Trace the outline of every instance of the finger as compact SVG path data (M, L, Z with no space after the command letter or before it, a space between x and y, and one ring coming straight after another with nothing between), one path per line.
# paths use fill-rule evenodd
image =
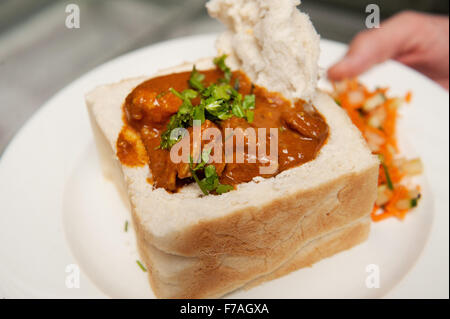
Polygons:
M329 78L333 80L339 80L343 78L348 78L356 76L367 70L370 66L374 64L377 57L374 51L376 48L372 40L375 35L376 31L366 31L361 33L353 40L347 53L343 59L329 69L328 74Z
M437 82L445 89L448 91L449 89L449 80L448 78L446 79L438 80Z
M339 80L345 78L354 77L368 70L374 65L399 55L406 50L408 50L414 45L415 39L411 35L416 27L411 21L417 17L417 14L408 12L396 16L383 23L379 29L374 29L358 34L352 42L346 56L339 62L329 69L328 75L331 80Z

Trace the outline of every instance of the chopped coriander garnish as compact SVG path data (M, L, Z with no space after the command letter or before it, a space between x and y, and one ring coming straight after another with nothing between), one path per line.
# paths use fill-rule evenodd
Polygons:
M232 95L235 96L233 89L228 85L220 85L216 86L211 86L212 88L211 94L212 93L211 97L212 97L217 100L222 100L227 101L231 99Z
M189 80L190 89L179 92L172 88L168 90L183 101L178 111L178 113L172 116L166 130L162 133L160 149L169 149L175 144L181 140L182 136L179 136L175 139L170 139L171 132L177 128L186 128L192 126L193 120L198 120L204 123L206 119L215 122L226 120L234 116L240 118L244 118L251 124L254 120L254 112L256 99L254 94L250 94L243 97L238 91L240 87L239 79L236 79L233 87L230 83L232 75L231 69L226 65L225 61L227 56L224 55L215 59L214 62L224 73L225 79L205 87L203 83L205 75L201 73L194 67ZM191 100L200 96L200 104L194 107ZM252 83L252 92L254 87Z
M183 136L179 136L175 139L171 139L171 132L175 129L188 127L192 125L194 114L194 108L192 104L191 99L195 98L199 95L196 91L189 89L185 90L181 93L172 88L171 87L170 92L182 100L183 102L179 109L177 114L176 114L171 117L166 129L161 136L161 140L160 149L169 149L179 141Z
M210 194L210 192L214 191L219 195L230 191L234 189L231 185L220 184L218 175L216 169L214 165L207 165L208 161L209 162L211 150L212 149L202 150L201 159L201 163L194 167L193 159L191 155L190 157L189 166L191 174L195 181L198 185L204 195ZM196 172L203 171L205 178L200 180Z
M140 267L143 272L147 272L147 270L145 266L138 260L136 260L137 265Z
M127 232L128 230L128 226L129 224L128 219L125 223L124 227L124 231Z
M193 121L200 121L202 125L204 123L206 119L205 116L205 108L204 106L194 107L193 117Z
M184 100L184 96L180 93L174 89L172 88L170 88L169 91L176 96L181 99Z
M418 203L418 198L413 198L412 200L411 198L410 204L411 208L413 208L417 207Z
M229 185L222 184L218 185L216 189L216 193L220 195L225 193L229 192L234 189L234 187L230 185Z
M172 88L170 88L170 92L172 93L181 99L185 103L189 105L192 105L190 100L198 96L198 94L195 90L189 89L185 90L182 92L181 93Z
M161 141L160 148L163 149L169 149L179 141L182 137L183 136L180 136L176 139L171 139L171 134L174 129L186 127L191 124L192 118L192 117L190 113L177 113L176 115L172 116L168 125L167 126L166 131L163 132L161 136Z
M193 159L191 155L190 158L189 166L191 174L195 181L199 186L204 195L208 195L209 193L209 192L205 187L204 189L204 185L202 182L198 177L196 171L198 171L201 167L201 165L198 165L195 169L193 165Z
M202 83L205 78L205 75L197 71L195 66L194 66L192 71L191 76L189 80L189 83L192 88L200 91L204 89L203 83Z
M239 118L243 118L245 115L242 105L239 103L234 103L232 107L232 111L235 116Z
M252 123L254 120L254 111L250 110L247 110L246 115L248 123Z
M249 110L251 110L255 108L256 98L254 94L249 94L251 95L247 95L244 97L243 104L244 109Z
M225 83L230 83L232 75L231 69L226 65L225 61L227 57L227 55L223 55L214 59L214 63L220 70L224 72L224 79Z

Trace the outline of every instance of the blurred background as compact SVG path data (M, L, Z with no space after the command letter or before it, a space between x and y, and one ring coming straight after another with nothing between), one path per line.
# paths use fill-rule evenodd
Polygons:
M47 0L0 0L0 156L13 136L31 115L48 99L59 90L89 70L115 57L138 48L169 39L190 35L223 31L222 26L214 20L209 18L204 7L206 0L75 0L69 1ZM316 28L323 38L344 42L349 42L356 33L364 28L366 5L373 2L380 6L383 19L400 11L409 9L449 15L449 0L399 0L395 1L383 0L370 1L358 0L304 0L301 7L303 11L309 14ZM81 29L66 29L65 24L66 15L65 8L70 2L80 6Z

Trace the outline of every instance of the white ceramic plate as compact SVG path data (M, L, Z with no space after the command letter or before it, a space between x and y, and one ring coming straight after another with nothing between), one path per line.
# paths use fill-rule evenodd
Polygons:
M125 221L130 219L127 207L119 197L115 187L102 177L84 102L84 94L97 85L140 75L150 75L159 69L215 54L214 46L215 34L170 41L139 50L107 63L79 79L59 93L37 112L11 143L0 162L0 297L35 297L50 298L155 297L148 285L146 276L136 264L137 255L132 228L127 233L123 230ZM394 62L387 62L365 75L362 80L369 85L391 86L392 93L402 95L411 89L414 93L413 104L404 108L399 130L401 145L408 156L420 155L425 163L425 175L419 179L424 195L419 207L402 222L393 219L373 225L369 240L360 246L322 261L310 268L304 269L247 291L238 291L226 297L236 298L300 298L335 297L339 298L400 297L449 297L449 228L448 209L449 173L448 169L449 151L448 93L421 75ZM345 52L345 45L323 40L321 66L328 66ZM367 265L379 266L380 288L366 288ZM73 277L78 274L71 264L80 268L79 288L73 287Z

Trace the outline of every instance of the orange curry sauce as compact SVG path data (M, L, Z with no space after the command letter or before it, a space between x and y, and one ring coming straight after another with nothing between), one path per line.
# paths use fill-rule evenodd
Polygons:
M144 82L135 88L127 97L123 106L124 114L124 126L117 140L117 155L122 164L133 167L149 165L152 175L151 181L156 188L162 187L171 192L177 192L182 186L194 182L189 173L189 164L184 163L174 164L170 158L170 150L158 148L161 142L161 134L165 131L171 116L176 114L183 101L169 91L171 87L179 92L189 88L190 71L157 77ZM275 173L263 177L275 176L283 171L300 165L314 159L328 138L328 126L322 116L317 112L313 106L301 100L293 104L277 93L269 92L264 88L253 85L247 76L241 71L233 72L232 83L239 79L239 92L243 95L254 94L256 98L253 123L249 123L243 118L233 117L227 120L219 121L214 123L208 120L202 125L202 129L212 127L220 129L222 133L223 145L225 145L225 128L266 128L266 149L269 153L270 128L276 128L278 132L278 165ZM251 181L254 177L261 176L259 168L262 164L258 159L256 163L249 163L246 146L244 152L245 163L214 163L221 183L235 186L239 184ZM216 82L223 77L223 72L218 69L213 69L206 71L199 71L206 76L203 82L205 87ZM196 98L191 101L194 106L200 104L200 98Z

